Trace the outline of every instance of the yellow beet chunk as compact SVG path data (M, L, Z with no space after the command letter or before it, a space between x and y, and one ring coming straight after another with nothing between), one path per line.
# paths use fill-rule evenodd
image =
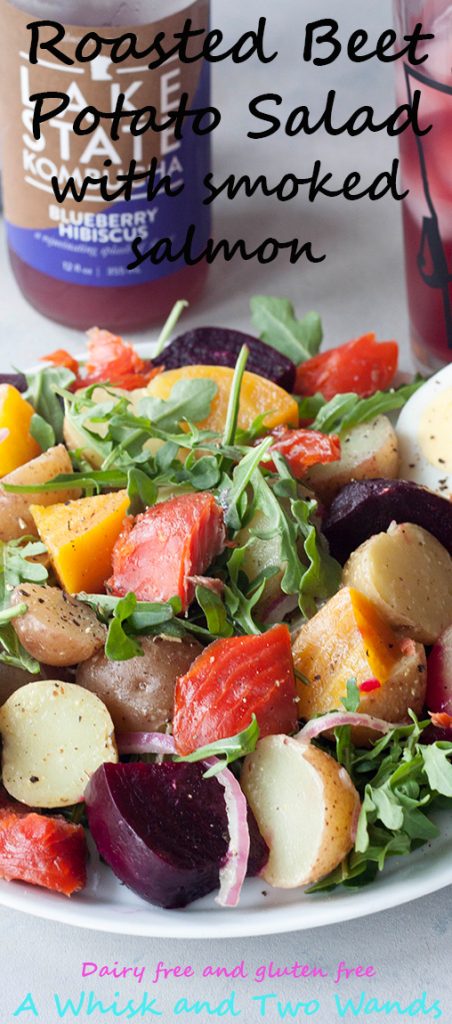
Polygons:
M40 538L46 546L52 563L63 589L72 594L78 593L83 590L96 593L103 591L105 581L112 573L112 550L120 532L129 503L127 492L120 492L88 497L49 507L32 505L31 510Z
M422 711L426 682L426 660L423 646L398 635L376 607L368 598L351 588L344 587L309 621L301 627L296 637L293 650L294 662L298 675L297 687L300 717L308 720L318 715L342 707L342 699L346 696L348 679L356 679L358 685L374 680L381 684L362 691L360 710L393 722L406 719L409 707L419 715Z
M41 449L30 433L30 422L35 411L30 403L25 400L17 389L10 385L4 383L0 388L0 432L7 430L8 434L0 443L0 477L4 476L40 454Z
M283 389L272 382L253 373L245 371L242 383L238 425L242 429L248 429L257 416L266 413L265 425L269 430L282 425L296 427L299 419L298 406L294 398ZM147 390L149 395L166 400L168 399L175 384L182 379L206 379L214 381L219 391L212 402L210 416L200 425L204 429L208 429L221 433L225 425L227 409L234 371L230 367L214 366L192 365L158 374L149 384Z

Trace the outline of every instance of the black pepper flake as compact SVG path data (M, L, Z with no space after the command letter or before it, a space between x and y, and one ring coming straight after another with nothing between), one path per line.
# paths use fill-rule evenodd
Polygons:
M39 782L39 777L32 775L29 780L31 784L32 783L36 783Z

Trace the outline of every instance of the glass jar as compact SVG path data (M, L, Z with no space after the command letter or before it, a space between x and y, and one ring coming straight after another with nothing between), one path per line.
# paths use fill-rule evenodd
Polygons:
M190 223L196 225L197 251L201 251L210 234L209 208L202 205L202 183L211 166L210 135L196 136L188 123L178 141L171 128L160 133L150 130L133 138L129 120L123 120L117 141L112 140L105 120L95 132L79 138L70 130L75 116L86 104L103 111L113 111L119 92L125 95L124 111L155 106L159 123L177 106L183 92L188 91L190 107L203 108L210 105L210 65L203 61L185 65L175 58L150 71L145 60L130 58L116 65L109 61L108 49L94 61L68 67L50 54L39 51L37 66L29 63L30 32L26 27L30 20L62 20L62 5L54 0L1 0L4 53L2 95L4 205L11 265L24 296L44 315L76 329L98 324L118 332L137 330L164 319L177 298L193 302L202 290L208 268L204 262L188 267L182 257L174 264L164 259L158 266L147 261L134 271L126 268L134 259L130 242L139 235L143 240L139 250L146 250L157 240L170 237L177 252L181 250ZM145 49L160 31L166 32L169 42L190 16L195 27L208 29L209 0L125 0L65 0L64 11L65 38L59 47L70 55L89 29L104 27L103 35L114 39L128 30L137 33L139 50ZM184 185L178 198L161 193L148 200L145 184L135 184L131 199L106 202L99 195L99 187L91 186L82 202L75 202L70 191L60 205L55 197L52 179L55 175L61 189L71 175L78 186L85 176L108 176L110 192L117 186L117 175L125 172L135 158L137 172L146 172L155 159L154 184L167 174L173 191ZM69 108L42 125L41 139L36 141L31 130L34 105L29 96L49 90L70 95Z

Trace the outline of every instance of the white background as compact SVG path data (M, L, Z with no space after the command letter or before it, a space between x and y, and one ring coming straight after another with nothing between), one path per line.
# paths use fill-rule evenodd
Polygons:
M203 942L145 940L80 931L0 909L2 944L0 995L0 1024L36 1020L31 1012L12 1017L25 993L33 991L42 1024L51 1024L58 1018L49 1011L51 993L76 994L82 987L81 962L151 965L163 958L168 964L189 963L199 970L207 963L235 964L244 957L251 969L263 961L317 963L332 971L337 962L373 964L378 975L364 986L370 996L400 998L406 1003L427 988L430 999L441 998L445 1020L452 1020L450 966L451 930L450 890L379 915L325 929L265 939ZM377 203L324 200L310 207L303 199L289 205L258 198L252 201L222 202L216 208L215 236L234 239L243 234L251 245L270 234L283 240L296 236L313 242L314 249L329 254L323 265L290 267L285 256L269 268L238 262L228 266L218 262L212 270L203 302L185 316L185 326L214 323L249 328L248 300L255 292L290 296L301 314L309 308L318 309L323 317L327 342L330 346L372 329L382 338L396 338L402 346L404 367L409 366L399 206L390 199ZM372 39L392 22L389 0L309 0L250 0L246 3L213 0L213 25L224 28L231 38L254 26L259 15L267 15L271 43L281 51L278 62L266 68L251 64L235 68L225 63L215 67L214 99L223 112L223 123L215 137L215 167L219 177L231 172L267 173L269 180L277 180L287 171L305 175L317 157L333 172L338 186L348 171L360 168L367 183L380 171L390 166L396 145L384 135L366 135L355 140L317 135L312 138L287 139L283 133L271 140L252 143L245 135L251 126L247 109L250 98L271 90L284 96L283 111L305 102L319 113L328 88L338 89L338 111L350 113L360 103L370 102L383 114L394 108L393 67L375 61L355 66L342 59L330 68L310 69L300 60L305 22L320 16L338 18L344 40L353 28L367 27ZM3 244L0 255L1 367L31 363L42 353L63 345L82 349L84 338L40 317L22 299L11 276ZM315 1019L325 1024L337 1019L331 1005L332 982L286 982L265 990L296 998L322 998L325 1006ZM232 987L209 983L180 985L174 981L159 990L162 1006L168 1010L180 994L218 999ZM138 995L143 986L121 984L122 994ZM251 993L251 982L237 982L238 991ZM115 984L104 980L103 991L113 996ZM350 982L350 993L363 990L362 983Z

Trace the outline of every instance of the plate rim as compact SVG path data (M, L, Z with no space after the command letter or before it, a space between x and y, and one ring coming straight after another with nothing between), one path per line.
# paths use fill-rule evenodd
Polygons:
M143 901L143 908L126 907L118 903L118 917L113 917L111 904L109 915L90 907L91 912L85 916L86 905L67 900L63 897L20 882L0 882L0 906L57 923L91 931L140 937L170 939L214 939L247 938L263 935L291 933L334 925L390 910L426 896L452 885L452 857L447 862L415 879L408 877L397 884L397 871L386 886L380 878L381 889L376 881L374 888L367 887L358 893L351 891L318 904L313 915L314 901L306 914L306 904L301 902L277 907L225 911L207 912L201 910L188 912L163 910ZM117 886L122 884L116 879Z

